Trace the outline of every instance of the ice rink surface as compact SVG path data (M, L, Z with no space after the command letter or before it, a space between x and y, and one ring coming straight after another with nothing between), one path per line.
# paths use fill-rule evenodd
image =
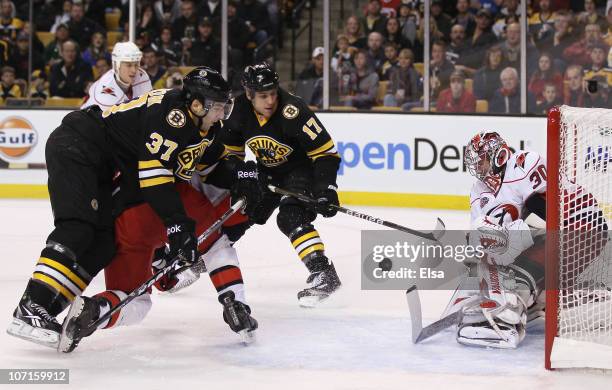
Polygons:
M251 229L237 245L249 302L260 326L255 344L244 347L223 321L213 287L206 275L195 285L175 295L155 294L150 314L140 325L99 331L84 340L72 354L64 354L0 333L0 368L70 368L70 388L118 390L125 389L288 389L440 389L612 389L612 375L600 372L547 372L543 367L543 326L532 327L520 349L506 351L466 348L455 343L452 329L416 346L411 343L409 317L403 291L362 291L360 287L360 231L378 226L343 214L331 219L318 219L315 224L324 239L328 255L335 263L344 286L330 301L315 309L298 308L296 294L304 285L307 274L288 241L273 223ZM3 261L0 276L0 313L7 326L53 223L49 203L45 200L0 200L0 255ZM432 229L437 217L443 218L448 229L462 229L468 226L468 213L459 212L363 207L354 208L413 228ZM450 290L421 293L425 324L437 320L450 296ZM103 289L103 282L98 276L86 291L89 296Z

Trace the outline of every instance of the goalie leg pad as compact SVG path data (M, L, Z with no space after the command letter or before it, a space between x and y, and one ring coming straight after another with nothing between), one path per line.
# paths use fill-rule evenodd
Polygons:
M524 274L516 275L522 270L498 266L484 262L478 264L478 271L481 278L481 293L485 300L477 305L465 308L463 318L458 326L457 337L458 342L465 345L482 346L497 348L516 348L525 337L525 327L527 320L527 308L529 304L535 302L535 282Z

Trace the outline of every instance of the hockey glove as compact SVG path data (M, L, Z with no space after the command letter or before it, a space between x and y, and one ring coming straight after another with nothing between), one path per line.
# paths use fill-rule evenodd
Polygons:
M339 206L339 201L335 186L329 185L328 187L315 192L315 197L317 202L315 208L316 212L327 218L335 216L337 213L337 209L335 208Z
M176 256L181 255L180 264L186 266L192 265L196 262L198 257L197 250L197 239L195 235L195 222L191 219L185 216L180 216L171 219L169 223L166 224L169 248L168 259L173 260Z
M258 179L258 173L256 163L253 161L246 161L235 170L237 180L231 190L232 202L233 203L244 196L247 204L245 208L245 214L250 215L261 200L262 196L261 188Z

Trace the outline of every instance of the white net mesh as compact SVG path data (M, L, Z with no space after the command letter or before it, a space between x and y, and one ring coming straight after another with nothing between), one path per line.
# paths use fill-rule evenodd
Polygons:
M563 106L561 110L559 181L561 202L559 208L561 229L560 242L558 337L565 339L588 342L612 346L612 247L607 228L611 228L612 210L612 110L575 108Z

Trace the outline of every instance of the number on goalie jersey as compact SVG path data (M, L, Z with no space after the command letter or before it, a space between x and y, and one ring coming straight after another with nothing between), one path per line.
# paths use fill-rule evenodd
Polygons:
M518 219L525 219L528 215L525 208L526 201L532 196L545 197L546 187L546 161L536 153L531 151L518 151L510 156L505 165L505 169L500 173L499 177L489 179L488 183L499 183L490 186L479 180L474 183L470 194L471 216L472 223L482 216L487 216L500 225L505 225Z

